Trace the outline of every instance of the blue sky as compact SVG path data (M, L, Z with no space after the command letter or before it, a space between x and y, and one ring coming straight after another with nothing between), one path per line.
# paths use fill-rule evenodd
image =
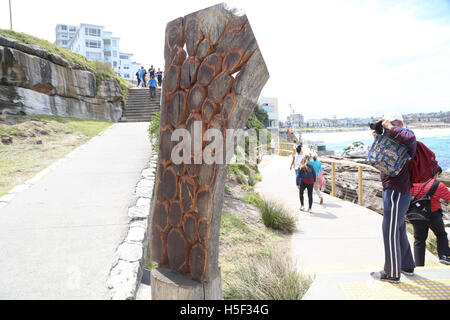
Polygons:
M337 118L379 116L391 109L402 113L450 110L450 0L423 1L325 0L318 1L298 0L231 0L226 2L231 6L241 8L246 12L259 44L270 73L271 77L263 91L263 96L274 96L279 98L280 118L285 119L289 113L288 105L292 104L297 112L303 113L307 119L337 116ZM154 1L132 0L125 1L115 0L78 0L75 6L70 5L75 2L65 0L53 1L12 0L15 30L25 32L51 41L55 40L55 27L57 23L77 24L88 23L103 25L121 39L121 51L135 53L135 60L147 67L152 64L159 68L163 66L164 29L167 22L176 18L220 2L207 0L174 0ZM0 28L9 28L8 0L0 0Z

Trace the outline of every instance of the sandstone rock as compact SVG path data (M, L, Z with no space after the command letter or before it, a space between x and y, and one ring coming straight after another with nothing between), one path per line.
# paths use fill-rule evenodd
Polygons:
M6 121L6 116L0 114L0 121Z
M12 114L43 114L111 121L115 122L119 120L122 114L121 103L123 97L119 83L114 79L105 79L99 86L97 91L96 78L94 74L58 56L48 53L43 49L37 46L23 44L11 39L0 36L0 77L1 81L0 92L0 112Z
M3 134L1 137L1 142L4 144L9 144L13 143L13 139L12 136L6 135L8 134Z

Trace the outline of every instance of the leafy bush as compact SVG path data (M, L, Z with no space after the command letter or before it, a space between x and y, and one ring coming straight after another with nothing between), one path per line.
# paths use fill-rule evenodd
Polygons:
M153 141L153 148L156 149L159 145L159 139L160 119L160 112L158 111L152 119L151 121L148 129L149 135L150 140Z
M271 247L266 253L248 254L236 261L238 265L236 276L229 280L225 280L227 289L224 293L228 299L237 300L300 300L311 286L313 279L300 273L290 257L286 252Z
M258 207L260 211L263 221L266 226L267 227L279 230L284 233L291 233L295 230L296 226L296 217L289 213L289 211L279 204L272 200L267 200L263 199L263 200Z

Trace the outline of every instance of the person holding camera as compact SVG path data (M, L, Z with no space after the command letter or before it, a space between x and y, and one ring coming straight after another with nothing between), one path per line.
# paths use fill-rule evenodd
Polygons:
M425 262L425 258L426 240L428 236L429 229L431 229L437 238L437 250L440 262L447 265L450 265L450 251L448 239L443 220L442 208L440 201L441 199L448 203L450 200L450 192L446 185L436 180L442 172L441 167L438 167L433 178L424 183L414 183L410 194L416 199L420 199L429 193L430 189L435 191L431 195L429 212L424 213L426 219L414 220L410 220L411 224L413 225L415 242L414 243L414 256L416 266L424 266Z
M375 279L383 281L395 282L399 282L401 273L412 276L414 272L415 265L410 245L408 240L406 228L405 216L410 204L412 183L411 185L408 163L406 163L400 172L394 177L381 172L381 179L383 187L383 219L382 226L385 257L385 262L384 269L378 272L372 272L371 276ZM400 143L408 147L408 154L414 159L417 145L415 134L411 131L403 128L403 118L401 114L397 112L392 112L386 114L382 119L378 120L377 126L381 126L388 136ZM377 132L373 132L375 138Z

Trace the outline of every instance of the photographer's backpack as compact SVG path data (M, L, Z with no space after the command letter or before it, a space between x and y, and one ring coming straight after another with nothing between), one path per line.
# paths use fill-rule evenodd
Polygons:
M421 142L417 141L416 155L415 158L409 161L409 170L411 179L411 183L423 183L429 180L434 174L438 166L435 155L432 151Z
M412 197L406 216L409 222L418 221L426 221L426 222L430 220L429 214L431 214L431 200L436 191L438 187L440 182L436 180L434 180L433 184L425 195L419 199L416 198L423 190L432 180L431 180L424 184L424 185L418 193L416 197Z
M409 148L405 145L401 144L397 141L389 136L384 132L383 134L377 135L373 144L367 156L366 160L369 165L371 165L389 176L394 177L398 175L406 163L411 158L408 153Z

